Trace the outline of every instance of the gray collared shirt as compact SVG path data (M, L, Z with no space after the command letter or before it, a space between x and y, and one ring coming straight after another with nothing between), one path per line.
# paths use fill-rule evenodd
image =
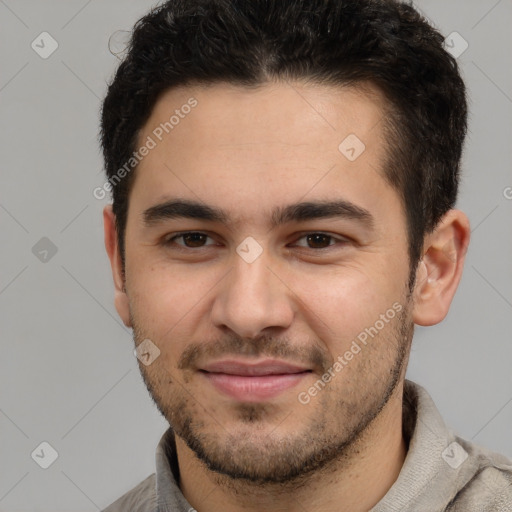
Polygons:
M408 453L398 478L383 498L370 512L512 512L512 461L501 455L492 452L459 437L446 427L435 405L426 390L414 382L406 380L404 389L403 432L409 443ZM169 428L161 438L156 451L156 474L152 474L133 489L106 508L103 512L193 512L194 510L184 497L177 483L179 473L173 432Z

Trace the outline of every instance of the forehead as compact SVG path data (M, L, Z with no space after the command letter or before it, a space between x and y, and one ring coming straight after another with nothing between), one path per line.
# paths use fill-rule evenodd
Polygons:
M256 215L273 203L291 203L303 198L329 199L334 195L358 197L366 204L371 199L381 201L383 192L398 197L383 178L382 169L386 151L383 129L385 98L375 87L340 87L294 82L274 82L251 88L222 83L205 86L180 87L166 91L156 103L148 120L139 134L139 148L151 140L152 148L138 165L133 187L134 199L142 209L164 196L192 197L226 208L243 205L246 215Z
M221 143L242 146L254 146L265 143L270 143L295 146L300 151L301 145L308 153L321 140L327 144L341 141L345 135L352 133L371 144L380 131L374 130L382 119L387 101L377 88L369 84L362 84L356 87L323 85L310 83L278 81L250 87L237 86L232 84L222 83L199 86L173 88L163 93L155 104L148 120L141 131L141 139L151 134L160 141L161 137L180 143L186 138L189 147L202 147L211 143L217 145Z

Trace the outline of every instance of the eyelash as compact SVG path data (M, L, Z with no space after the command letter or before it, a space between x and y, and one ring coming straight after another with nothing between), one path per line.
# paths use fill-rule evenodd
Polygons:
M211 239L214 239L206 233L198 231L189 231L176 234L163 240L162 245L167 246L172 246L177 239L183 238L188 235L201 235ZM312 231L303 234L296 240L300 240L309 236L316 235L320 235L336 242L346 245L350 241L344 237L337 237L328 233ZM177 244L178 250L188 251L196 249L204 249L215 244L196 247L189 247L185 245ZM304 249L309 249L317 252L321 250L327 250L336 245L336 243L330 243L326 247L316 248L305 246L298 246Z

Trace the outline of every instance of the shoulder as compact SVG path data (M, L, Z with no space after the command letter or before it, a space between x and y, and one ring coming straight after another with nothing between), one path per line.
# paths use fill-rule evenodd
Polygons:
M156 478L155 474L152 474L132 489L106 508L101 512L124 512L129 510L131 512L156 512L157 508L156 489L155 484Z
M478 445L457 437L457 441L472 458L475 465L472 476L458 492L448 507L446 512L466 512L476 510L480 512L507 512L512 511L512 461L503 455L491 451Z

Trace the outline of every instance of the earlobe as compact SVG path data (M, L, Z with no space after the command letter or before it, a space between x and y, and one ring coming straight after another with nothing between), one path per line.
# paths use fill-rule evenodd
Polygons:
M462 275L465 257L469 243L470 233L469 221L466 215L458 210L451 210L445 214L434 231L425 238L423 257L417 267L416 282L414 290L414 299L413 320L416 324L424 326L434 325L442 321L446 316Z
M124 324L128 327L132 327L130 317L129 301L126 291L124 278L122 270L122 264L119 249L115 224L115 216L112 210L112 205L106 205L103 211L104 229L104 237L105 247L110 261L114 284L114 288L115 296L114 301L116 309Z

